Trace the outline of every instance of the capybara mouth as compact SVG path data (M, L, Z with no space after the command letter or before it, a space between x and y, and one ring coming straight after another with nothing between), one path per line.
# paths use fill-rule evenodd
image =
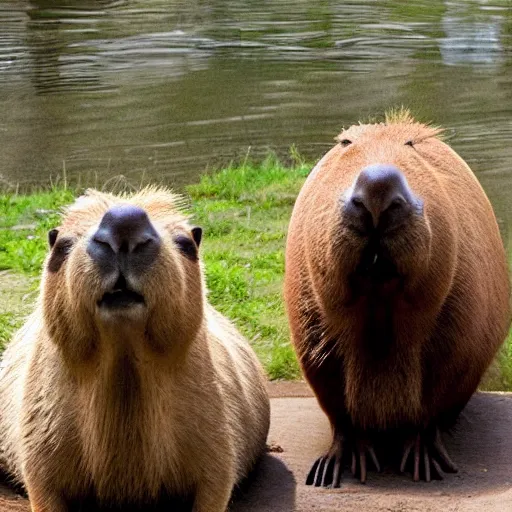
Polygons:
M126 308L138 304L145 304L144 297L140 294L128 288L125 278L121 275L114 286L112 291L106 292L98 302L98 307L113 308Z
M105 293L98 303L99 307L114 308L122 308L129 307L136 304L144 304L144 298L139 294L133 291L129 290L116 290L109 293Z
M387 252L374 243L369 243L362 252L361 258L356 271L357 275L371 279L374 283L384 283L401 277L394 261Z

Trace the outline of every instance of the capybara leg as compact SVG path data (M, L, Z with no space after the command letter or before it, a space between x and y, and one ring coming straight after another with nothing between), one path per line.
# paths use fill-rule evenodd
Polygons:
M352 454L351 471L354 476L360 475L359 476L361 483L366 483L367 469L367 465L366 454L368 453L372 460L374 466L377 472L381 471L380 465L371 442L367 439L363 437L356 440L352 447Z
M342 434L335 434L333 440L332 444L328 452L316 460L313 464L306 479L306 485L311 485L336 488L340 486L343 467L344 452L346 448L347 441Z
M63 498L58 496L50 496L32 492L29 491L29 497L31 509L32 512L67 512L68 508Z
M315 461L306 479L306 485L312 485L326 487L336 488L340 487L341 479L343 471L344 460L347 454L352 454L352 462L351 467L353 475L359 474L361 483L366 483L367 470L366 455L369 454L377 471L380 471L380 466L371 442L361 434L355 434L349 438L343 434L339 433L335 433L331 447L327 453Z
M408 439L405 444L400 468L400 472L404 472L408 461L412 458L413 476L413 481L419 481L421 476L427 483L433 479L442 479L443 471L447 473L457 473L457 467L451 459L443 443L438 426L433 427L419 431Z
M225 512L227 509L232 490L232 486L226 485L226 481L217 481L215 485L202 485L197 491L192 512Z

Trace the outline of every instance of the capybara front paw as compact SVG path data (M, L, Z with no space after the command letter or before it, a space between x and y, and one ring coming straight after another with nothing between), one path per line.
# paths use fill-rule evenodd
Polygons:
M443 479L443 473L456 473L458 469L450 457L442 441L439 428L435 427L418 432L406 441L399 471L404 472L408 461L411 460L412 468L413 480L418 482L421 478L428 482L434 479Z
M317 487L329 487L336 488L340 486L342 471L342 458L341 454L329 452L316 460L309 471L306 481L306 485L313 485Z
M367 466L366 455L369 454L376 469L380 473L380 465L372 445L368 440L356 438L353 442L348 442L342 435L336 435L332 445L326 454L316 460L312 466L306 480L306 485L313 485L317 487L338 488L340 487L341 480L345 455L352 453L352 459L351 468L353 476L359 476L361 483L365 483L367 475Z
M355 444L352 451L352 458L351 469L352 473L355 477L359 475L361 483L366 483L367 469L366 454L368 453L372 460L374 466L377 472L381 471L380 465L373 447L371 443L367 440L358 440Z

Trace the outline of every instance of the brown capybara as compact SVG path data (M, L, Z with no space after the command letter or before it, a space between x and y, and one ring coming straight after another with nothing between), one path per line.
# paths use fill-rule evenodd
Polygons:
M90 191L66 210L59 228L49 232L50 252L45 262L39 302L33 314L5 351L0 377L0 422L1 464L14 480L25 485L33 512L64 512L93 503L102 509L175 510L166 506L171 498L188 505L195 512L225 512L234 487L248 472L264 450L269 424L269 403L262 370L254 352L229 321L207 304L198 247L201 239L201 228L191 227L179 207L180 198L163 190L147 189L135 195L123 197Z
M293 342L304 372L332 426L333 438L331 449L314 463L305 482L319 486L339 487L345 455L352 456L352 470L365 482L367 453L379 470L379 463L374 448L375 440L397 440L403 448L400 468L411 462L414 480L440 478L442 471L457 471L442 443L439 431L450 426L475 391L482 376L505 337L509 323L509 283L504 249L490 202L467 164L438 137L441 130L416 122L405 110L387 116L385 123L355 125L340 134L339 143L326 154L311 172L296 201L289 229L286 253L285 295Z

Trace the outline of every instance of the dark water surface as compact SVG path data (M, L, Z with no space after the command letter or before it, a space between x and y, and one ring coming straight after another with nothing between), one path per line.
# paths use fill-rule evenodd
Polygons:
M450 142L478 174L499 215L504 233L512 222L509 204L512 200L512 1L406 1L204 0L0 0L0 179L4 185L42 183L66 171L68 181L96 184L121 173L131 180L156 180L177 185L197 180L199 172L243 158L249 147L255 159L272 149L285 156L293 143L310 159L327 151L340 128L396 105L407 105L421 118L449 127Z

